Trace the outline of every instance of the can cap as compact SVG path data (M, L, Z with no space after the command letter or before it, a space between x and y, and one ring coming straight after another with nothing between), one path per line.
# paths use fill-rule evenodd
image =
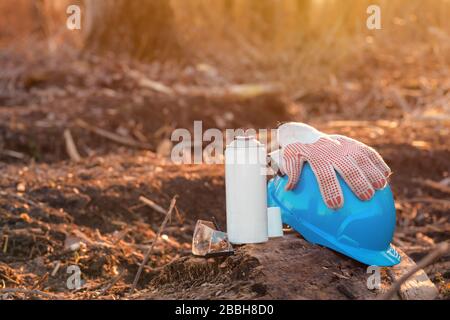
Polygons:
M228 147L235 148L243 148L258 147L262 147L263 145L253 136L237 136L228 146Z

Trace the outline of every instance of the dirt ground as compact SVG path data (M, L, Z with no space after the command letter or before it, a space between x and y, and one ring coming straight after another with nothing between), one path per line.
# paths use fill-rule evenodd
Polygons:
M173 165L166 156L161 143L169 138L173 129L179 127L191 129L194 120L203 120L204 128L273 128L281 121L305 121L326 132L350 135L376 148L394 171L391 181L396 200L397 228L394 243L416 261L426 255L434 244L450 239L450 142L450 119L446 110L436 110L437 100L450 96L450 83L438 80L446 75L432 75L422 78L381 75L385 87L349 74L349 79L312 92L268 94L245 99L221 99L199 96L169 95L142 85L136 78L136 72L158 80L169 86L178 83L200 86L227 86L227 80L192 67L167 66L159 64L141 65L126 61L113 62L95 57L34 57L25 64L20 55L0 57L0 272L0 288L23 288L48 292L59 298L79 299L160 298L259 298L265 295L264 285L253 281L250 276L259 264L245 255L245 249L239 248L235 256L210 259L191 259L191 239L196 220L216 217L220 225L225 225L224 167L220 165ZM165 216L140 203L139 197L144 196L166 209L177 194L176 213L159 241L133 295L127 295L144 255ZM440 290L440 299L450 299L450 255L425 270ZM66 288L67 268L72 264L81 268L83 282L81 288L74 291ZM70 130L82 159L78 162L69 161L63 132ZM98 128L136 142L136 147L125 146L99 134ZM30 293L14 292L1 295L6 299L29 297ZM50 298L38 294L30 294L33 298ZM356 108L343 108L351 103ZM322 298L316 295L305 298Z

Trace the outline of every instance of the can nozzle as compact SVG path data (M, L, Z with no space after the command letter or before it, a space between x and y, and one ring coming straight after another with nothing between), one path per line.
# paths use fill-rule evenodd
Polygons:
M284 171L282 165L282 154L281 149L276 150L268 154L268 166L275 172L279 175L283 176L284 175Z

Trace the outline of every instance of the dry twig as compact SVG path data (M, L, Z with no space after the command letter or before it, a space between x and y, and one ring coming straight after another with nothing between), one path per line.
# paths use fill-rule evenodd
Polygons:
M450 187L446 186L445 184L428 179L423 180L419 179L414 179L413 181L420 183L420 184L431 188L437 190L441 192L450 194Z
M6 288L4 289L0 289L0 294L15 293L20 293L28 295L38 295L51 299L56 299L57 297L56 295L50 294L36 289L30 290L22 288Z
M105 295L119 280L123 278L123 277L126 273L126 270L123 270L120 274L115 277L101 290L99 295Z
M445 199L439 199L428 197L418 197L414 198L404 200L407 202L416 203L416 202L421 203L430 203L435 204L442 205L446 207L450 207L450 201Z
M166 215L167 213L167 211L165 210L160 206L151 200L143 196L140 196L139 199L139 201L143 202L146 205L150 207L154 210L162 214Z
M91 125L80 119L77 119L76 123L80 127L90 131L104 138L108 139L112 141L129 147L145 149L150 149L153 147L148 144L139 142L131 138L122 136Z
M51 276L54 277L57 273L58 272L61 265L61 261L57 261L53 270L51 273Z
M71 133L69 129L66 129L64 132L65 146L66 144L66 150L71 160L75 162L79 162L81 159L81 157L77 149Z
M449 251L449 245L446 241L437 245L436 246L433 251L432 251L412 268L406 273L397 280L385 294L382 295L377 299L382 300L388 300L392 298L398 291L403 283L405 282L418 271L424 268L432 263L444 254Z
M7 234L6 236L5 234L4 239L3 253L6 254L8 247L9 238Z
M247 84L235 84L222 87L207 87L191 86L177 85L173 88L175 92L182 96L203 97L211 99L242 99L242 100L254 98L260 96L271 95L273 96L281 94L284 90L283 85L279 83L249 83Z
M42 286L42 285L46 280L47 282L48 276L49 278L49 274L47 271L35 284L32 288L33 289L37 289Z
M21 160L26 158L26 155L22 153L16 151L3 149L4 150L0 150L0 154L14 158Z
M143 261L140 266L133 282L132 289L131 287L130 294L132 294L133 293L136 287L143 269L152 253L155 245L164 229L171 216L171 214L175 206L177 197L176 195L172 200L170 206L169 210L167 211L166 216L162 223L156 236L150 247L146 253L144 257Z

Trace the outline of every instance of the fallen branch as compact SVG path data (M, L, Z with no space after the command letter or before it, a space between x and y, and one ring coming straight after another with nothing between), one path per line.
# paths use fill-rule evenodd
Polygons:
M437 245L433 251L432 251L412 268L406 273L397 280L385 294L382 295L377 299L382 300L390 300L399 290L402 284L408 280L412 276L417 272L422 269L429 265L444 254L449 251L449 245L446 241Z
M365 120L335 120L331 121L327 121L326 126L331 127L367 127L374 128L378 127L389 128L397 128L399 124L397 121L378 120L374 122L369 121Z
M26 155L22 153L16 151L3 149L4 150L0 150L0 154L14 158L21 160L25 159L26 157Z
M151 89L151 90L171 96L173 96L175 93L172 88L171 88L160 82L155 81L148 78L146 76L139 72L135 70L130 70L128 73L129 76L136 81L137 81L137 84L143 88Z
M421 203L421 202L425 203L429 203L442 205L448 207L450 207L450 201L448 200L442 199L438 199L427 197L416 197L418 198L407 199L404 201L414 203L416 202Z
M98 135L102 137L110 140L116 143L124 145L130 147L144 149L151 149L152 147L150 144L142 143L128 137L124 137L119 135L97 127L91 125L80 119L76 119L76 124L80 127L85 129Z
M220 99L224 99L228 98L233 99L249 99L265 95L277 95L283 92L283 86L279 83L258 83L236 84L232 84L224 86L205 87L203 86L187 86L179 84L172 87L170 87L160 82L149 79L144 75L134 70L127 72L137 83L140 87L152 90L170 96L179 95L183 96L200 97Z
M81 157L77 149L71 133L69 129L66 129L64 132L65 146L66 144L66 150L71 160L75 162L79 162L81 159Z
M142 271L153 251L153 249L159 238L165 227L171 216L171 214L175 206L177 196L175 196L172 200L169 209L166 214L166 216L162 223L156 236L151 246L146 253L142 262L136 274L130 293L131 294L133 293L136 287L142 272Z
M439 182L436 182L432 180L428 179L424 180L418 179L414 179L413 181L425 186L426 186L444 193L446 193L450 194L450 187L447 186Z
M184 96L200 97L212 99L242 99L242 100L255 98L259 96L274 95L280 95L283 91L283 86L278 83L257 83L253 84L249 83L250 84L239 84L229 85L222 87L207 87L191 86L177 85L173 87L174 91L178 94Z
M330 121L326 123L327 126L334 127L366 127L370 126L370 122L365 120L336 120L334 121Z

